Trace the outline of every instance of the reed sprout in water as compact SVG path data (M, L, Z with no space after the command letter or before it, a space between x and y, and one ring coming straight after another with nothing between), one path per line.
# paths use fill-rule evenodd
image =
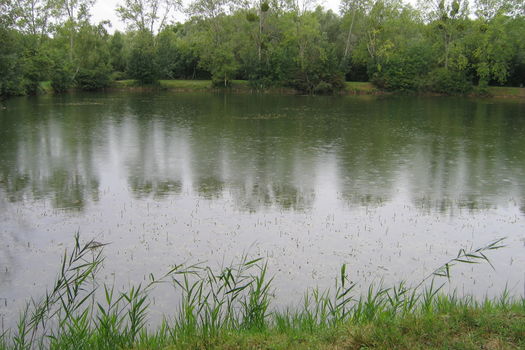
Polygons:
M414 314L428 314L458 305L465 305L489 307L509 305L513 303L507 292L498 300L486 300L481 304L473 299L445 296L440 293L443 285L436 282L439 277L450 279L453 264L486 262L492 265L486 253L503 247L503 238L476 249L461 249L456 256L439 267L413 287L401 282L394 286L370 285L365 295L356 295L356 284L350 281L346 265L342 265L333 289L322 290L318 288L307 291L300 306L277 311L271 307L273 278L268 275L268 265L260 258L250 260L246 254L236 263L216 270L201 264L175 266L158 278L151 274L147 282L135 285L126 291L115 291L113 286L98 283L96 277L102 266L104 245L91 241L82 245L76 233L73 249L64 252L56 281L51 289L40 300L31 300L22 311L16 329L0 334L0 349L84 349L161 348L175 344L191 344L197 341L206 349L216 338L233 331L263 332L269 329L284 332L311 332L324 329L333 329L345 324L362 324L380 320L392 320ZM157 330L147 329L150 290L160 283L171 283L179 297L180 304L171 319L166 318Z

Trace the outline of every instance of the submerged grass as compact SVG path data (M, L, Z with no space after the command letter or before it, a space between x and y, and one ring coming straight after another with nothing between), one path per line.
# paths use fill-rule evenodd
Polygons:
M115 291L113 287L97 282L96 275L103 263L103 245L92 241L81 245L78 233L73 248L69 253L65 252L55 285L41 299L30 301L21 313L16 329L4 331L0 336L0 349L267 349L514 349L525 348L525 299L511 298L506 291L500 298L480 300L439 293L444 284L436 282L441 278L450 278L452 265L461 263L491 262L485 253L503 247L501 239L477 249L461 249L458 254L430 274L419 284L410 286L402 282L392 287L370 286L365 295L356 295L356 285L349 280L346 265L341 267L333 289L307 291L300 306L283 310L271 309L273 291L266 263L261 259L250 260L245 254L237 263L215 270L202 265L177 265L158 278L150 274L148 282L132 286L128 291ZM172 319L165 319L157 329L147 329L149 293L158 283L171 283L179 297L180 303Z

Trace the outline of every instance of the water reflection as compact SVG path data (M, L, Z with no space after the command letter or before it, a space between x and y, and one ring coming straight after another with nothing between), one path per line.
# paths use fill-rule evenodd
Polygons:
M476 210L499 207L512 200L523 209L525 201L525 132L524 104L520 103L490 103L463 99L409 98L367 99L348 98L204 95L83 95L12 100L0 116L0 186L10 202L48 200L56 208L83 210L88 204L97 202L101 192L131 191L136 198L194 195L207 199L232 198L238 211L255 211L269 207L298 210L312 209L320 193L330 192L345 203L356 206L383 205L400 195L407 195L413 205L423 211L451 212L461 208Z
M59 258L77 230L85 238L108 243L105 281L126 287L175 263L205 261L214 266L248 250L251 255L267 257L275 282L279 305L290 306L307 287L329 287L343 262L351 266L353 280L366 288L371 281L384 280L388 286L403 280L417 282L461 247L480 246L499 237L509 236L508 247L493 259L497 273L488 266L477 266L475 271L458 271L455 287L475 293L497 293L508 285L521 293L523 273L514 266L524 266L525 198L525 105L519 102L507 103L448 98L378 98L177 94L91 94L12 99L0 114L0 300L8 300L8 307L0 307L0 319L17 321L17 312L29 297L42 295L42 287L53 280ZM160 312L173 309L169 301L159 299Z
M98 177L94 174L93 159L97 144L96 136L101 127L94 118L84 120L83 124L77 124L76 119L71 116L65 116L62 106L41 106L37 101L25 102L18 100L12 113L10 109L1 115L0 168L0 185L4 190L10 202L29 200L49 199L55 208L82 208L88 201L96 201L98 197Z

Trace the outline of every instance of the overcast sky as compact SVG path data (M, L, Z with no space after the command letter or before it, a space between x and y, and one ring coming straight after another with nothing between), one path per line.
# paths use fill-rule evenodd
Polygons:
M110 20L112 24L111 32L117 30L124 31L125 29L124 24L120 22L115 13L115 9L118 4L122 2L122 0L97 0L93 9L92 12L93 17L92 17L94 24L104 20ZM326 9L332 9L337 14L340 0L322 0L318 2ZM175 19L182 22L185 18L183 14L177 12ZM406 2L415 3L416 0L405 0Z

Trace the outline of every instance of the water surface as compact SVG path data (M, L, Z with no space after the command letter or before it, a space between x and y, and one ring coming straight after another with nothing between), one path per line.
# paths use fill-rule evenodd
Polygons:
M291 305L307 287L330 287L341 264L347 263L352 280L364 286L382 281L386 286L404 279L414 284L463 247L477 247L504 236L508 247L491 255L495 271L489 265L455 267L449 290L480 296L498 294L507 286L514 295L524 294L525 234L525 103L518 101L475 100L458 98L376 97L321 97L254 95L113 93L109 94L83 94L11 99L0 114L0 316L11 321L25 299L41 295L53 280L62 251L72 244L73 233L79 231L83 240L107 241L104 279L120 287L141 282L149 272L163 273L174 263L203 261L213 266L233 261L244 253L266 257L273 275L276 305ZM173 307L173 297L164 292L155 303Z

